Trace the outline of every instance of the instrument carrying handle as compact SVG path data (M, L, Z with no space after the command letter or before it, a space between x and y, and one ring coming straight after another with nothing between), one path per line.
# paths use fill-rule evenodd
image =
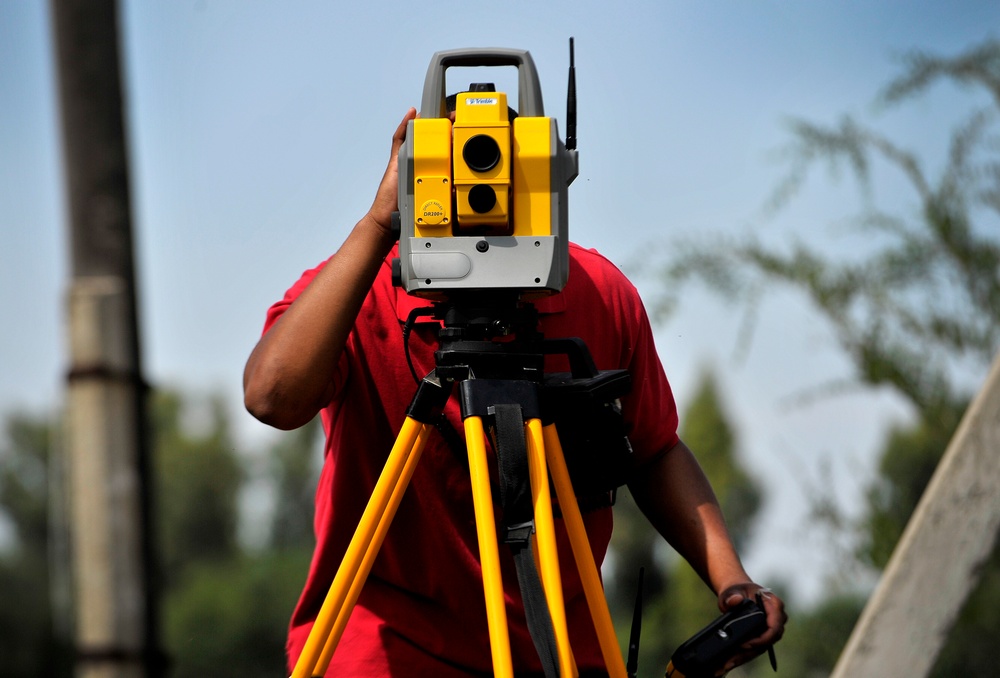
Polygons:
M436 52L432 57L425 80L420 112L422 118L433 118L446 117L445 99L448 94L445 90L445 70L450 67L506 66L515 66L518 70L518 116L539 117L545 116L540 83L534 62L529 52L525 50L501 48L471 48Z

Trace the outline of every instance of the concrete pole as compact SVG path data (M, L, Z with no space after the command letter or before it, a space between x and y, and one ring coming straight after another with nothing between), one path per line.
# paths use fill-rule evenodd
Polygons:
M128 327L128 293L120 278L91 276L74 280L69 291L69 326L72 364L67 392L66 450L68 459L75 614L76 677L83 678L139 678L149 675L145 670L147 586L143 553L142 486L137 461L141 423L134 415L138 387L127 347L132 328Z
M978 581L980 568L992 553L1000 528L1000 357L999 353L983 387L966 413L905 530L874 593L869 600L830 678L854 678L865 676L920 678L929 674L966 599Z
M76 675L80 678L142 678L160 675L150 529L146 401L140 358L124 120L120 80L116 0L50 0L58 75L69 219L72 278L68 295L68 333L70 361L67 390L66 450L75 617Z

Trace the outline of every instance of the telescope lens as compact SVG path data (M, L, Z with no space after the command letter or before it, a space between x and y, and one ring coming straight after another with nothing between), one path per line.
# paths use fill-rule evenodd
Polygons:
M490 212L497 203L496 194L493 188L486 184L479 184L471 188L468 195L469 205L476 213L483 214Z
M462 152L463 159L469 168L477 172L487 172L499 163L501 156L501 151L495 139L487 135L480 134L472 137L465 143Z

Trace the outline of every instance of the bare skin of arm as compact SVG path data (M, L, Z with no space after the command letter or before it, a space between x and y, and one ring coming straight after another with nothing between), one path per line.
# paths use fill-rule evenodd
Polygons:
M679 442L651 465L646 466L629 481L628 486L637 504L654 527L690 564L717 596L720 610L724 611L739 604L746 598L753 598L761 590L769 628L763 635L747 644L746 651L733 658L725 667L726 671L758 655L781 637L787 617L782 600L754 582L746 572L733 545L715 494L695 457L683 442Z
M294 429L307 423L332 398L334 385L332 379L342 352L361 306L385 257L391 249L395 239L391 232L391 214L396 209L398 190L397 156L404 139L407 123L415 117L416 111L411 107L394 133L389 162L370 210L356 225L340 248L304 291L260 340L251 353L244 371L244 396L246 409L262 422L283 430Z

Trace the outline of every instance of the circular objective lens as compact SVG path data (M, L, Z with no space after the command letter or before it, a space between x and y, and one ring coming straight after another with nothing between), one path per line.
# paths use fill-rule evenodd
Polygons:
M479 134L470 138L465 144L462 151L463 159L470 169L477 172L487 172L500 162L501 152L499 146L494 138L484 134Z
M473 211L479 214L484 214L490 212L497 203L496 194L494 190L491 186L484 184L479 184L471 188L468 195L469 204Z

